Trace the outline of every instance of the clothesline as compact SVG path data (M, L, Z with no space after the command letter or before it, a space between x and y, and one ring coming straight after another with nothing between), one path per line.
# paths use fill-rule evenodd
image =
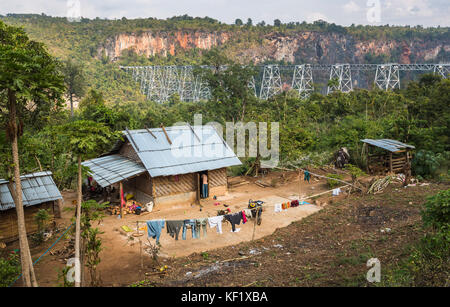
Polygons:
M323 178L338 181L344 183L360 190L362 191L364 190L356 186L351 183L335 178L333 178L317 174L314 173L308 170L302 169L304 168L297 167L297 169L291 169L280 167L274 167L283 170L290 171L294 171L301 170L304 172L308 171L307 172L312 175Z
M307 199L313 198L327 193L331 193L334 190L338 188L342 189L347 187L351 184L347 184L339 187L316 194L305 197L301 197L299 200L299 201L303 201ZM279 203L276 203L272 204L264 204L263 208L270 208L274 207ZM238 212L242 211L246 209L251 210L255 210L258 208L251 208L253 209L246 207L248 208L236 208L237 212ZM136 221L142 223L146 223L148 220L146 221ZM206 217L199 217L197 218L192 218L195 219L201 219ZM156 220L163 220L163 218L159 218L161 219L153 219ZM208 215L206 218L213 217ZM182 220L186 220L191 218L186 218ZM231 211L230 214L232 214Z

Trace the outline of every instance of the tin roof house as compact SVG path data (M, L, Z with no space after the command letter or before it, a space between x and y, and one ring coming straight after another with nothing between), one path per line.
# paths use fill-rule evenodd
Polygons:
M51 212L52 219L60 214L58 201L63 199L53 179L50 171L29 174L21 176L22 192L26 228L28 235L37 231L37 226L34 220L35 213L40 209L47 209ZM0 179L0 241L11 241L18 238L17 218L14 201L9 189L7 180Z
M115 187L122 186L125 193L132 193L135 199L143 204L152 201L156 204L172 205L186 203L192 203L202 198L223 195L227 192L227 167L242 164L233 151L212 126L193 126L188 125L148 129L130 130L123 131L124 138L116 144L110 152L100 157L85 161L81 164L90 168L93 179L103 188L111 186ZM201 191L203 180L207 180L208 193Z

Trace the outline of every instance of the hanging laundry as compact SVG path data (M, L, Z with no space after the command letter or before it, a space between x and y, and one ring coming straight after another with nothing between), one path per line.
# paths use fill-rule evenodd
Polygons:
M274 208L274 212L280 212L284 209L282 209L282 204L280 203L276 204L275 204Z
M210 227L212 228L216 227L217 233L222 234L222 227L223 215L219 215L221 216L217 216L208 218L208 222Z
M156 242L159 243L159 239L161 234L162 228L164 228L164 220L149 220L151 221L147 221L147 225L148 237L155 238L156 238Z
M291 203L291 207L295 207L299 206L299 201L297 200L293 200Z
M251 217L252 212L251 214L251 209L244 209L245 214L247 219L251 218L252 216Z
M308 181L309 184L310 178L310 173L307 171L305 171L304 174L304 181Z
M230 222L232 227L232 231L235 232L235 225L239 225L242 219L242 212L239 212L237 213L225 215L225 219L229 221Z
M337 189L333 189L332 194L334 196L338 196L340 194L341 190L340 188L335 188Z
M259 218L260 217L262 216L262 211L263 211L261 206L258 207L253 209L251 209L251 214L254 219L258 213Z
M242 211L242 215L243 223L244 225L247 221L247 219L246 216L245 211Z
M203 218L201 219L196 219L196 232L197 238L200 238L200 233L201 227L203 230L203 236L206 237L207 235L207 228L206 230L207 222L208 218Z
M175 240L178 240L178 236L181 229L183 228L184 222L183 220L173 220L169 221L166 221L167 232L172 238L175 237Z
M192 238L196 239L198 238L196 232L196 220L194 219L187 219L189 220L184 220L183 226L182 237L183 240L186 240L186 235L187 229L191 229L192 237Z

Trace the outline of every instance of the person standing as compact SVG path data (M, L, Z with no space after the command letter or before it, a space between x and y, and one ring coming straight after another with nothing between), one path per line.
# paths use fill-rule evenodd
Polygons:
M207 198L208 196L208 178L206 174L207 173L205 173L201 175L202 181L202 194L203 198Z

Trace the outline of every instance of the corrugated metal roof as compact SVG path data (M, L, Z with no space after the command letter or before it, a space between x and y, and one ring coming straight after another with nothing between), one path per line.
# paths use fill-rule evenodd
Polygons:
M123 156L115 154L117 155L111 155L89 160L82 162L82 165L90 168L92 176L95 180L100 186L104 187L108 186L112 184L137 175L146 172L146 169L143 165Z
M147 129L124 131L124 135L128 138L134 149L147 170L152 177L174 175L210 170L237 165L241 165L241 163L227 143L219 136L213 126L174 126L165 128L165 129L172 144L169 143L162 129L158 128L149 129L152 133L151 135Z
M396 152L403 149L408 148L414 149L416 147L395 140L389 139L376 139L378 140L370 139L363 139L362 142L370 144L384 149L392 152Z
M39 172L21 176L23 202L24 206L31 206L42 203L59 199L62 199L60 192L53 180L51 172L47 171L48 172ZM15 207L14 201L7 185L8 181L0 178L0 211L8 210Z

